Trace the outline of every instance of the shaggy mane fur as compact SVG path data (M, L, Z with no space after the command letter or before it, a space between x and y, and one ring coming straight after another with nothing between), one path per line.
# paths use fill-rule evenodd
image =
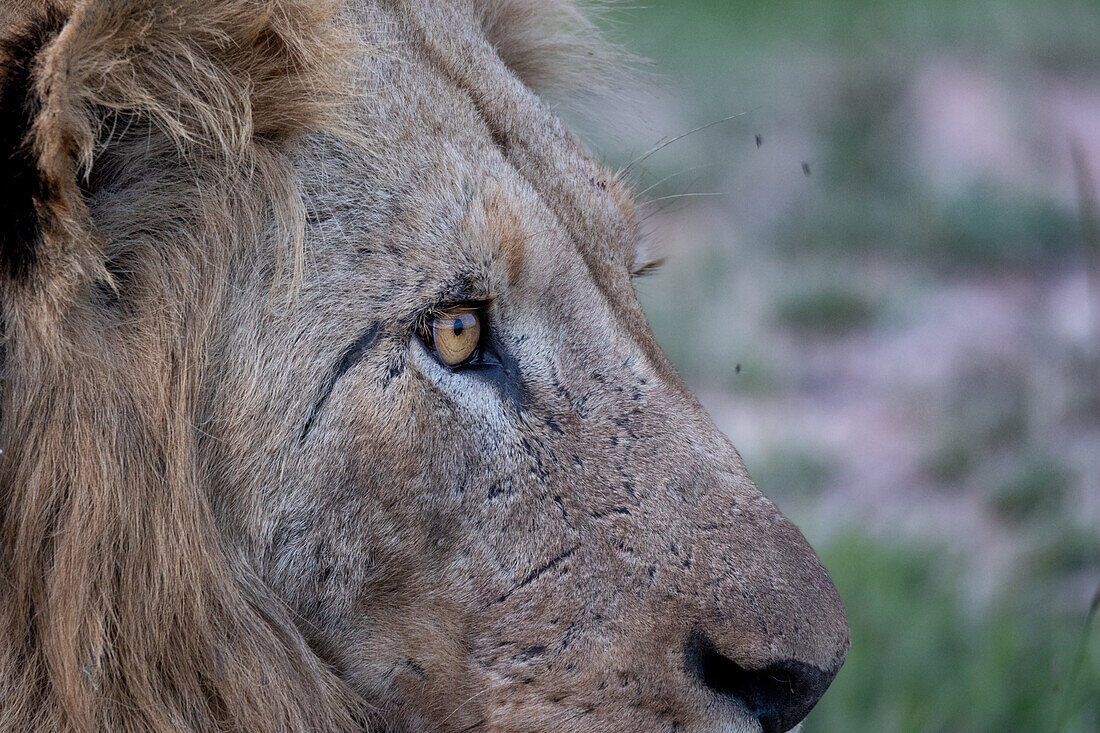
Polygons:
M226 271L241 243L276 226L291 244L300 237L303 204L285 150L300 133L326 126L340 93L355 31L329 3L312 0L61 0L3 7L0 82L6 179L17 208L0 244L0 633L0 730L362 730L369 716L363 705L309 648L286 611L242 557L220 543L195 456L197 400L212 319L218 318ZM567 60L589 59L593 29L570 1L479 0L485 32L517 74L532 86L559 88L578 79Z
M316 3L225 1L207 3L106 0L76 4L59 25L60 7L44 8L20 20L45 44L30 57L9 60L4 72L29 74L28 98L3 98L3 105L32 110L33 122L20 149L42 182L33 205L40 232L21 273L2 282L5 349L2 404L2 575L6 585L0 620L0 730L350 730L360 726L357 702L307 648L285 611L244 563L222 551L195 466L193 414L207 328L219 298L219 275L241 238L263 228L271 211L292 222L301 206L279 150L291 136L323 122L327 95L336 88L332 8Z

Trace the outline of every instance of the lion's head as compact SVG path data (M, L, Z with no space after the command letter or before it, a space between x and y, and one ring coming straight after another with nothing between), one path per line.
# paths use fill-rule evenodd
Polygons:
M2 601L0 605L0 729L49 730L785 731L798 723L822 694L846 657L847 624L837 593L805 539L753 485L739 456L676 375L650 333L630 280L640 268L638 219L629 187L586 155L532 90L577 68L589 26L567 0L361 0L340 8L305 0L46 0L3 6L0 83L3 213L0 235Z

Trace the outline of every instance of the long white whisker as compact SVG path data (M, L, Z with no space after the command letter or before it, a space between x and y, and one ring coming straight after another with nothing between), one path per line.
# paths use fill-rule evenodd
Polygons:
M653 147L629 163L615 175L616 180L625 175L637 164L647 159L664 148L677 142L691 135L705 130L720 124L745 116L755 110L747 110L712 122L693 129L667 140L660 141Z
M683 193L659 197L641 202L641 205L646 205L658 202L682 198L699 197L724 197L733 195L729 192L701 192L697 193Z
M664 177L637 193L636 195L639 199L648 192L660 185L676 177L700 170L712 168L717 164L707 164L705 165L695 166L669 175Z
M464 706L477 697L495 688L494 686L490 685L466 699L441 721L434 729L437 730L460 710Z

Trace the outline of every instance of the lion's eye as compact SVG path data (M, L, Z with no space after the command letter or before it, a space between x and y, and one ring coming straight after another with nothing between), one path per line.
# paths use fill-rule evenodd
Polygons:
M455 307L439 313L431 323L431 340L436 354L440 361L449 366L458 366L468 361L476 354L481 336L481 319L476 309L468 307Z

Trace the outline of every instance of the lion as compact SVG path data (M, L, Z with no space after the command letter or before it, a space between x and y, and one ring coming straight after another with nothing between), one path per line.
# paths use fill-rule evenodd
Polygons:
M830 578L800 532L754 486L739 455L686 388L653 338L631 282L647 266L634 194L625 178L601 167L566 131L543 95L584 82L606 47L580 7L569 0L8 0L3 7L0 79L3 215L0 231L0 729L7 731L786 731L799 724L834 679L849 647L846 614Z

